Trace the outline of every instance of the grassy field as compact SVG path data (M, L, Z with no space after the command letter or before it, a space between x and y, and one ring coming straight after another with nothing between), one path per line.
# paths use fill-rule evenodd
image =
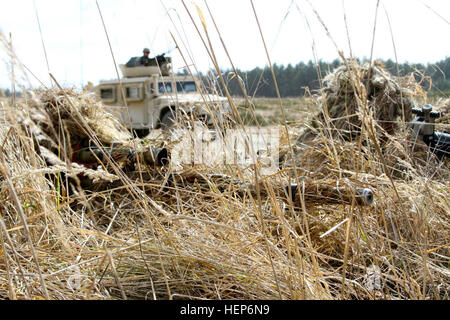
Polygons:
M279 101L277 98L253 98L250 108L244 98L234 98L244 122L248 125L257 125L264 126L280 124L284 123ZM308 122L317 111L317 107L310 99L302 97L293 97L289 98L282 98L281 103L285 111L287 123L291 125L300 125ZM256 119L253 116L250 110L251 107L255 111Z
M267 177L254 167L193 165L174 171L166 168L138 167L131 171L121 164L120 157L94 170L67 161L65 151L70 155L71 149L64 141L74 141L85 134L97 136L100 144L108 145L109 127L115 138L126 133L103 113L103 106L82 93L51 90L43 93L35 100L14 107L5 101L2 108L1 149L1 205L0 296L11 299L357 299L448 299L449 285L448 271L449 207L448 166L438 162L427 152L428 162L424 163L404 152L401 138L393 138L389 153L368 152L359 144L319 136L298 160L296 173L287 168ZM288 115L288 130L294 130L307 120L313 107L303 99L282 99ZM280 122L279 107L275 99L254 99L256 113L274 127ZM352 193L355 187L369 187L374 191L375 201L370 207L358 206L354 201L330 201ZM302 196L293 204L286 200L285 187L290 181L303 184ZM173 147L161 138L154 137L146 145ZM49 157L45 150L59 151L61 160ZM281 137L280 147L289 150L285 136ZM331 193L337 187L342 188L337 197ZM123 144L133 146L133 140Z

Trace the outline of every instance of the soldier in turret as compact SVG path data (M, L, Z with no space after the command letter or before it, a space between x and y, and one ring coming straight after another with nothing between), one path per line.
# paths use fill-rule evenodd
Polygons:
M149 66L150 64L150 60L151 60L149 56L150 52L151 51L147 48L144 48L143 52L143 56L141 58L140 56L139 63L140 65Z

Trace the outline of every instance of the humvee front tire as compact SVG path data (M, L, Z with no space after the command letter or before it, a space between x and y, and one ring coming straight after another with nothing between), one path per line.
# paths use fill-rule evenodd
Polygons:
M162 130L165 131L172 127L173 126L175 122L175 118L174 111L172 110L167 110L169 111L165 112L160 121L160 125Z
M142 138L146 136L150 133L150 131L147 127L146 129L135 129L133 130L135 135L139 138Z

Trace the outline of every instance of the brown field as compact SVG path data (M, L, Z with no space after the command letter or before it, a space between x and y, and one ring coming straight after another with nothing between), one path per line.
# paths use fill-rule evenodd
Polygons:
M276 98L253 98L251 102L256 114L256 121L249 110L248 104L244 98L234 98L239 109L242 118L247 120L249 125L256 125L257 120L260 126L274 125L283 123L283 119L278 99ZM317 111L317 107L310 99L302 97L294 97L290 98L282 98L282 104L285 110L287 123L291 125L300 125L308 122Z

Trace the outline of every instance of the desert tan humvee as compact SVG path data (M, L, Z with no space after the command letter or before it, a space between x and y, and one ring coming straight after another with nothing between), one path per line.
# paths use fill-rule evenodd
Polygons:
M181 115L187 116L204 122L210 127L214 125L213 116L218 125L222 125L230 118L231 110L226 98L218 95L200 93L192 76L176 75L171 72L168 63L163 63L158 66L144 66L126 67L126 65L120 65L123 77L119 84L118 80L101 81L96 88L96 93L106 105L110 106L110 110L118 116L128 128L134 130L138 136L144 136L153 128L168 128L173 124L173 120ZM120 83L123 89L123 96L121 92ZM170 62L170 57L166 61Z

